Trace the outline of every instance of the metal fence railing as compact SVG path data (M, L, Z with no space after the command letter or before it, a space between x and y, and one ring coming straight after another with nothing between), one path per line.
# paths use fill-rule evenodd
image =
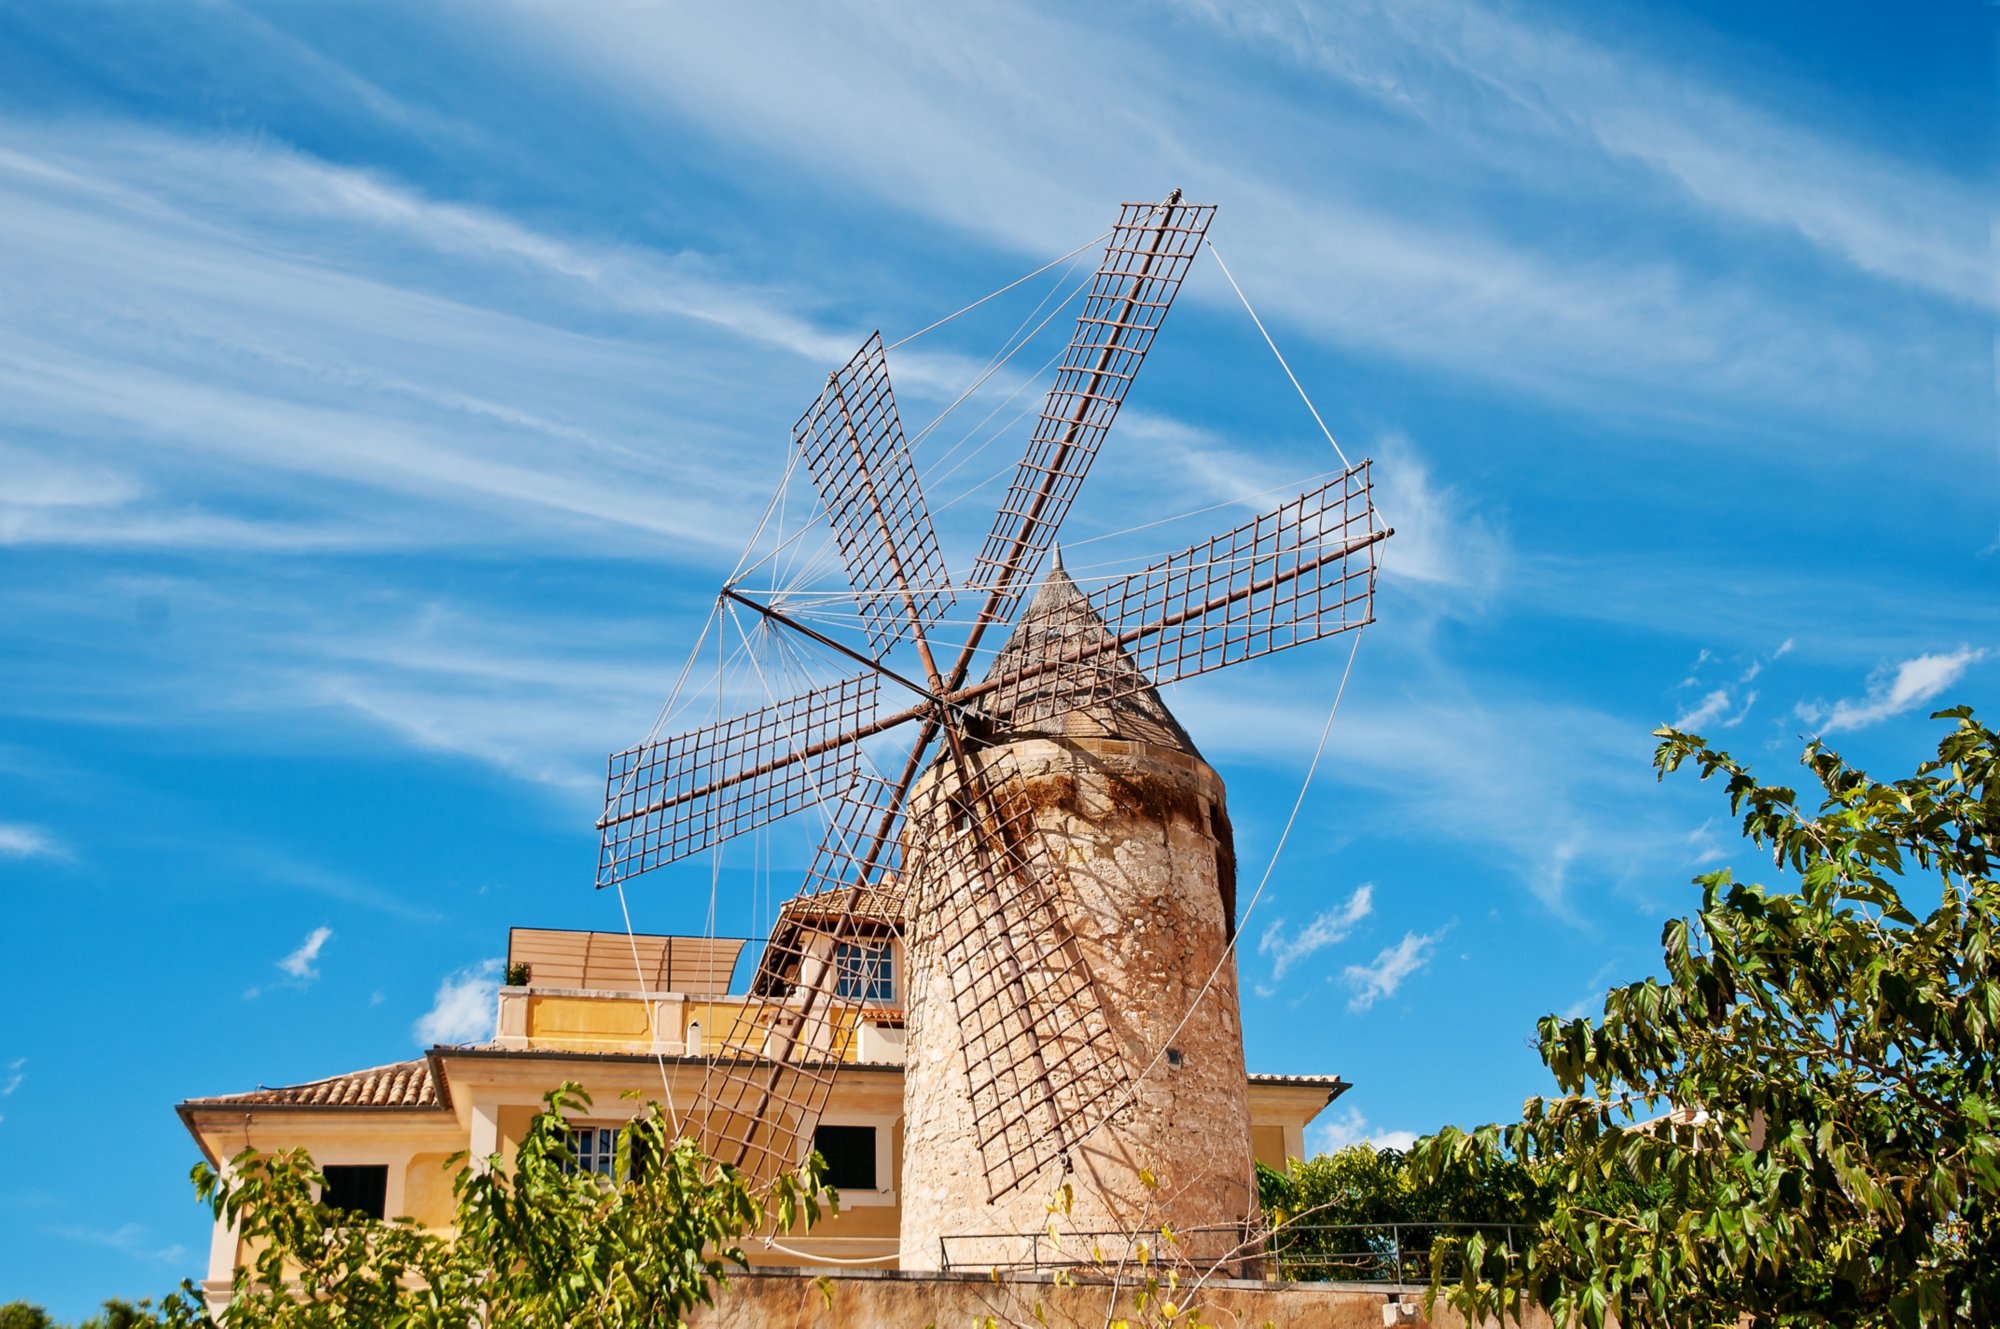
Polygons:
M1404 1283L1429 1283L1433 1277L1434 1246L1440 1237L1466 1237L1476 1233L1484 1234L1488 1248L1523 1246L1535 1229L1532 1224L1428 1222L1362 1225L1344 1224L1281 1224L1266 1231L1266 1276L1297 1281L1334 1281ZM1443 1269L1447 1278L1456 1278L1461 1271L1454 1266Z
M1013 1234L971 1233L939 1237L941 1270L1034 1274L1059 1271L1112 1275L1142 1268L1172 1268L1188 1273L1301 1281L1378 1282L1388 1284L1427 1283L1432 1279L1435 1244L1440 1237L1484 1234L1488 1248L1519 1247L1535 1229L1528 1223L1433 1223L1232 1225L1139 1231L1048 1231ZM1446 1267L1445 1276L1455 1278L1459 1270Z

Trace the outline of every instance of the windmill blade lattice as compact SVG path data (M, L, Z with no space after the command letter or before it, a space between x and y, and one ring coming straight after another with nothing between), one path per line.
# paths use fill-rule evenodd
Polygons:
M839 1065L853 1054L864 997L874 977L849 959L845 948L864 942L877 942L901 926L900 903L895 891L900 865L902 811L900 794L887 782L864 773L843 794L799 895L786 904L760 958L747 997L717 1029L706 1051L713 1059L691 1115L697 1140L708 1154L765 1183L804 1161Z
M1214 213L1213 206L1181 204L1177 190L1164 205L1127 203L1122 209L1029 444L979 556L972 580L991 597L985 616L996 621L1011 619L1021 593L1030 585L1127 394L1201 244Z
M1021 639L1034 645L1011 655L987 682L965 691L990 690L980 708L1022 721L1052 721L1073 712L1370 624L1379 544L1392 532L1376 524L1371 498L1370 463L1365 461L1327 483L1241 525L1094 591L1088 598L1095 615L1087 619L1063 607L1029 612Z
M934 922L913 941L910 981L942 983L948 990L990 1200L1031 1182L1090 1133L1127 1084L1101 998L1056 900L1060 868L1007 751L992 750L950 763L912 797L907 872L919 893L906 907ZM910 1040L920 1043L927 1031L912 1027Z
M880 332L871 336L845 368L830 376L822 395L793 428L794 445L802 451L831 522L864 624L878 655L931 627L953 602L946 570L890 385Z
M719 723L613 754L608 763L606 810L598 824L602 833L597 879L601 888L677 860L840 793L855 776L860 752L855 731L874 719L879 683L876 674L864 673Z

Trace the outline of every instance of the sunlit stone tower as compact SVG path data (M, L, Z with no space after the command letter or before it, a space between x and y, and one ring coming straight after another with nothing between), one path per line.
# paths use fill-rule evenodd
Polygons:
M978 984L937 964L911 975L902 1186L902 1268L935 1268L946 1236L952 1264L1011 1263L1026 1258L1026 1234L1047 1230L1050 1198L1069 1182L1074 1208L1056 1221L1066 1231L1192 1230L1245 1219L1256 1205L1236 972L1228 944L1234 928L1235 865L1223 786L1153 689L1072 710L1049 704L1065 690L1045 675L1045 684L1000 691L986 710L990 741L967 756L1044 839L1056 911L1069 927L1131 1090L1109 1119L1030 1119L1020 1129L1061 1131L1068 1153L996 1201L987 1200L993 1125L976 1109L968 1074L991 1049L968 1048L952 994ZM998 677L1043 654L1047 639L1106 630L1059 562L987 676ZM1006 957L990 945L949 947L938 930L967 927L965 911L934 907L951 883L923 880L919 869L907 884L907 936L913 956L956 953L1004 982ZM912 790L912 826L937 813L938 769ZM1220 1255L1230 1243L1215 1236L1194 1239L1193 1257ZM1097 667L1132 668L1120 655L1100 655ZM1045 1056L1059 1062L1065 1050L1060 1032Z

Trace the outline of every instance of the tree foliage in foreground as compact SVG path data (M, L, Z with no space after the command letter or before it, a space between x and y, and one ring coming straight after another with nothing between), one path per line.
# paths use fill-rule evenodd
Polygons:
M746 1261L739 1241L770 1220L780 1232L817 1221L823 1195L817 1166L781 1179L764 1200L736 1170L713 1162L670 1126L656 1103L620 1134L615 1169L620 1183L575 1168L566 1113L591 1101L570 1083L552 1091L525 1134L509 1170L497 1155L480 1167L462 1167L455 1180L454 1235L431 1232L406 1219L381 1222L316 1204L311 1187L323 1181L302 1149L264 1156L245 1151L224 1175L201 1163L194 1171L195 1186L219 1219L237 1223L256 1253L235 1276L232 1301L221 1322L229 1329L313 1329L350 1326L456 1329L498 1325L516 1329L614 1329L676 1325ZM164 1322L176 1329L215 1329L195 1287L186 1284L163 1308Z
M1665 975L1609 992L1601 1020L1543 1019L1539 1046L1563 1096L1529 1100L1516 1125L1445 1131L1417 1144L1412 1160L1430 1172L1524 1162L1556 1188L1556 1208L1524 1251L1491 1250L1475 1236L1457 1243L1458 1284L1442 1291L1461 1311L1518 1316L1527 1304L1549 1306L1559 1324L1688 1325L1895 1325L1992 1324L2000 1298L2000 1146L1994 1053L2000 1038L2000 976L1994 950L2000 902L1993 871L2000 828L1997 737L1963 708L1936 714L1957 724L1911 778L1880 784L1815 741L1804 750L1816 811L1791 789L1761 784L1743 766L1697 737L1663 728L1654 764L1662 777L1693 761L1704 779L1722 776L1745 833L1799 879L1795 891L1735 882L1727 871L1700 876L1701 908L1664 929ZM1673 1116L1645 1127L1638 1120L1672 1108Z

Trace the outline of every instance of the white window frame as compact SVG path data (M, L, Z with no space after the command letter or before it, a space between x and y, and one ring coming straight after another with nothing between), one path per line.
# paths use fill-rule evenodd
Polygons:
M890 1005L896 1002L898 959L893 939L884 938L879 941L842 941L835 944L832 960L834 968L836 996L840 999L879 1005Z
M576 1157L575 1167L577 1175L594 1175L616 1185L620 1180L611 1169L615 1167L618 1136L637 1123L637 1117L619 1120L594 1118L584 1120L569 1120L566 1124L571 1133L570 1148L573 1157L578 1155L574 1137L579 1131L611 1132L610 1152L604 1155L605 1168L585 1167L581 1157ZM593 1160L597 1153L593 1149Z

